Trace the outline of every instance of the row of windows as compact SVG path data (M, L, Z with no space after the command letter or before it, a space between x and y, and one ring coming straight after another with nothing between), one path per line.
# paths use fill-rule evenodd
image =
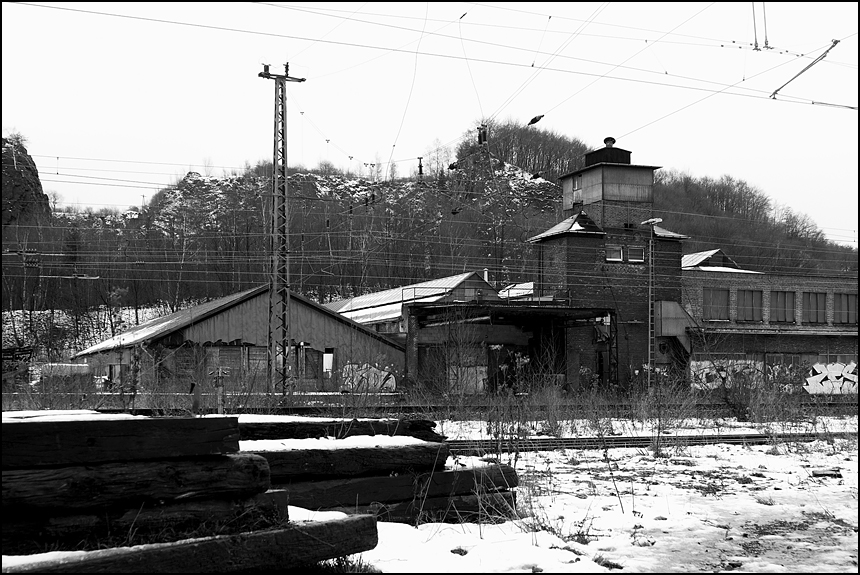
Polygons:
M726 288L703 288L703 320L729 320L730 290ZM770 323L796 323L796 293L792 291L770 291ZM746 321L759 322L763 321L763 292L759 290L748 290L738 289L737 294L737 321ZM827 323L826 314L827 293L822 292L803 292L801 304L802 323L823 324ZM857 294L834 293L833 324L857 324Z
M641 263L645 261L645 248L637 246L606 245L606 256L605 258L607 262L624 262L626 254L626 261L633 263Z

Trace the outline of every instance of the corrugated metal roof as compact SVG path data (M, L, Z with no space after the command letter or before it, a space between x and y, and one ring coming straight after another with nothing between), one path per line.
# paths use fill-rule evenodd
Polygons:
M522 297L533 295L534 289L534 282L523 282L525 283L512 284L502 288L499 292L499 297L503 299Z
M230 307L266 291L269 287L265 285L184 309L143 323L133 327L123 333L108 339L75 354L72 358L98 353L122 347L126 347L164 336L208 317L226 308Z
M268 291L269 285L265 285L221 298L154 319L134 327L119 335L103 341L72 356L73 359L83 356L129 346L161 338L205 319ZM402 345L332 310L300 295L290 292L291 300L298 301L340 322L344 322L374 338L381 340L392 346L402 350Z
M403 302L398 301L394 303L349 311L337 312L346 317L361 324L394 320L402 317ZM428 302L434 302L445 298L445 293L425 298L411 300L407 303Z
M605 235L605 233L583 210L579 213L566 219L544 232L528 239L527 242L534 243L549 237L570 233L595 235L593 234Z
M654 233L656 237L671 239L687 239L690 237L685 235L673 232L659 226L654 225Z
M720 251L719 249L715 249L711 250L705 251L684 255L682 256L681 265L682 268L693 267L697 266Z
M469 272L461 274L391 289L326 304L325 307L349 317L353 317L349 312L368 308L386 306L390 304L400 304L424 299L433 296L444 296L467 279L473 276L481 277L477 272Z

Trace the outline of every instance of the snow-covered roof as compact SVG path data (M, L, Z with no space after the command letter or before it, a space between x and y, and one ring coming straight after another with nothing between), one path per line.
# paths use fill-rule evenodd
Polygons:
M133 345L166 335L209 317L217 313L262 293L269 289L266 284L258 287L184 309L143 323L133 327L122 333L83 350L71 357L75 358Z
M685 235L670 231L664 228L654 225L654 233L656 237L664 238L669 239L687 239L690 237Z
M698 265L720 251L719 249L716 249L684 255L682 256L681 265L682 268L693 267Z
M402 314L402 309L404 301L400 301L389 304L350 310L342 311L338 313L361 324L395 320L401 318ZM426 302L435 302L445 297L447 292L423 298L413 299L408 300L409 303Z
M682 271L695 271L718 272L732 273L749 274L763 274L763 272L720 266L695 266L697 267L685 268Z
M721 249L714 249L690 254L682 256L681 268L687 268L707 266L714 267L723 267L740 269L736 262L723 253Z
M534 281L530 282L526 282L514 284L511 284L503 288L499 292L499 297L505 299L531 296L534 291Z
M526 240L531 243L535 243L550 237L567 234L598 235L605 235L605 232L589 217L585 211L580 211L579 213L566 219L544 232ZM686 239L690 236L676 233L655 225L653 228L655 237L669 239Z
M721 249L713 249L682 256L681 265L683 271L699 271L729 273L752 274L762 274L762 272L741 269L736 262L724 254Z
M478 272L468 272L461 274L437 279L386 290L326 304L325 307L360 322L369 321L357 319L355 312L362 309L388 307L392 310L396 308L397 313L390 317L396 317L400 315L402 303L420 301L435 301L449 293L467 279L473 276L480 278ZM376 322L385 318L375 318Z
M527 241L531 243L535 243L541 240L558 235L571 234L605 235L605 233L583 210L581 212L562 221L546 231L530 238Z
M268 291L269 285L258 286L258 287L184 309L168 315L148 321L75 354L71 359L124 347L131 346L163 337L201 321ZM299 301L321 313L335 318L339 321L348 322L356 329L361 330L375 338L384 339L389 345L400 346L393 342L360 324L352 321L348 315L335 312L329 307L321 305L290 291L290 298L295 301Z

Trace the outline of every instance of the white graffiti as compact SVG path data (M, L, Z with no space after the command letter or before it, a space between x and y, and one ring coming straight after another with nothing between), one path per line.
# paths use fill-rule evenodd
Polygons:
M716 389L724 385L730 387L737 384L759 384L763 379L762 375L764 366L763 362L752 360L717 360L713 361L692 361L690 367L693 385L696 389L707 390Z
M853 361L847 364L839 363L825 364L817 363L811 367L811 375L805 379L807 383L803 386L804 390L811 394L856 394L858 390L858 380L856 371L857 365Z
M366 363L364 364L348 364L343 367L342 372L342 389L349 391L356 392L360 391L365 392L395 391L396 383L395 375L392 373Z

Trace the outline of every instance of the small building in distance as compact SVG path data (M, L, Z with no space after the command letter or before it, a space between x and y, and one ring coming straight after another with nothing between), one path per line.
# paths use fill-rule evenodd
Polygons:
M211 386L218 373L226 390L249 392L284 391L272 388L268 374L269 288L265 285L184 309L133 327L118 335L77 353L71 359L89 364L93 375L105 377L107 384L130 386L140 389L188 393L192 383ZM389 374L388 383L401 376L405 367L404 346L376 332L297 294L290 294L290 349L287 372L294 391L339 391L343 385L354 386L356 381L344 381L344 376L357 379L367 370Z

